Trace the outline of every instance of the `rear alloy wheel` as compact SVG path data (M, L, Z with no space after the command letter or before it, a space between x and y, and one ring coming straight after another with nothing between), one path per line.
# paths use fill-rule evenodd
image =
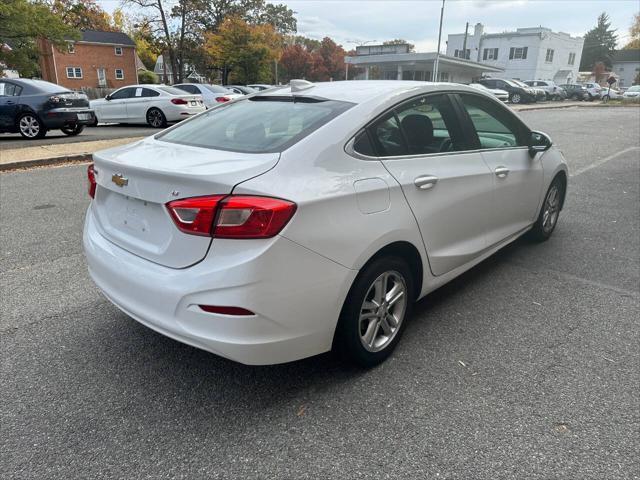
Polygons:
M390 355L400 339L414 299L412 275L405 261L396 257L386 257L374 261L361 272L350 291L344 306L336 332L335 345L349 360L363 367L372 367L382 362Z
M61 127L61 131L69 136L75 136L79 134L84 130L85 126L83 125L75 124L77 125Z
M521 103L521 99L522 101L520 94L516 93L513 93L511 97L511 103L517 104Z
M564 194L564 185L560 178L556 177L551 184L548 190L541 208L538 219L529 233L529 237L536 241L546 241L552 234L557 224Z
M43 138L46 134L46 129L42 123L36 115L28 113L23 115L19 118L18 125L20 134L25 138L30 139L34 139Z
M166 127L167 123L166 118L162 111L156 108L151 108L147 113L146 118L148 124L152 127L157 128L161 128Z

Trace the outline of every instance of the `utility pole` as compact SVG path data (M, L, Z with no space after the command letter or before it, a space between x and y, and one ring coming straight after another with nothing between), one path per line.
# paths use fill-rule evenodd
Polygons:
M466 23L464 39L463 43L463 47L462 51L463 53L462 58L467 59L466 52L467 40L468 34L468 30L469 24L468 22Z
M442 0L442 5L441 10L439 30L438 45L434 64L433 81L437 81L438 75L439 61L441 42L442 28L444 8L445 0Z
M275 85L278 85L278 63L277 59L274 59L275 73Z

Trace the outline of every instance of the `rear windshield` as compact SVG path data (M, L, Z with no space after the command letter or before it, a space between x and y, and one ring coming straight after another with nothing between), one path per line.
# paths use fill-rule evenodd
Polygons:
M157 136L158 140L213 149L251 153L269 153L283 151L351 107L352 103L329 100L318 100L310 98L276 97L263 97L249 98L217 107Z
M202 86L206 89L214 93L234 93L232 92L226 88L219 86L215 85L203 84Z
M185 91L175 87L167 86L155 86L155 88L164 92L168 93L172 95L180 95L184 96L185 95Z
M67 89L56 84L45 81L39 80L30 80L29 85L30 83L31 88L27 87L29 90L36 91L44 93L56 93L71 92L71 90Z

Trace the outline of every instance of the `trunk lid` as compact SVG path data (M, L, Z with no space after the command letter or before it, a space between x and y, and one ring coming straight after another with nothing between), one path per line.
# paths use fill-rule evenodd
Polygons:
M89 100L87 96L83 93L73 92L63 92L56 94L52 95L52 97L57 97L59 100L53 104L57 108L89 108Z
M202 260L209 249L212 238L186 234L178 230L170 216L165 204L170 201L189 197L230 193L238 183L261 174L274 167L279 159L279 153L257 154L238 153L176 144L148 138L140 142L95 153L94 160L98 187L92 207L98 228L103 236L113 243L134 254L159 264L174 268L185 268Z

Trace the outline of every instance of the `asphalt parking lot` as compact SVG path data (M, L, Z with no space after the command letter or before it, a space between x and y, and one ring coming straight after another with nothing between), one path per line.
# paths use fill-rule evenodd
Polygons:
M31 140L24 139L19 133L13 134L0 134L0 152L4 149L11 149L65 143L88 142L86 141L105 140L126 137L138 137L152 135L159 132L159 130L145 125L131 125L109 124L96 127L86 127L83 132L76 136L67 136L59 130L50 130L45 137L41 139Z
M640 479L640 396L640 327L640 108L582 108L521 113L530 126L548 132L567 157L572 174L566 205L553 238L541 245L520 240L421 301L393 358L370 372L344 366L329 354L275 367L246 367L172 341L134 322L101 297L87 275L81 247L81 230L88 199L85 189L85 166L36 169L0 175L0 286L2 294L0 420L0 471L5 479L101 478L342 479L370 478L429 479Z

